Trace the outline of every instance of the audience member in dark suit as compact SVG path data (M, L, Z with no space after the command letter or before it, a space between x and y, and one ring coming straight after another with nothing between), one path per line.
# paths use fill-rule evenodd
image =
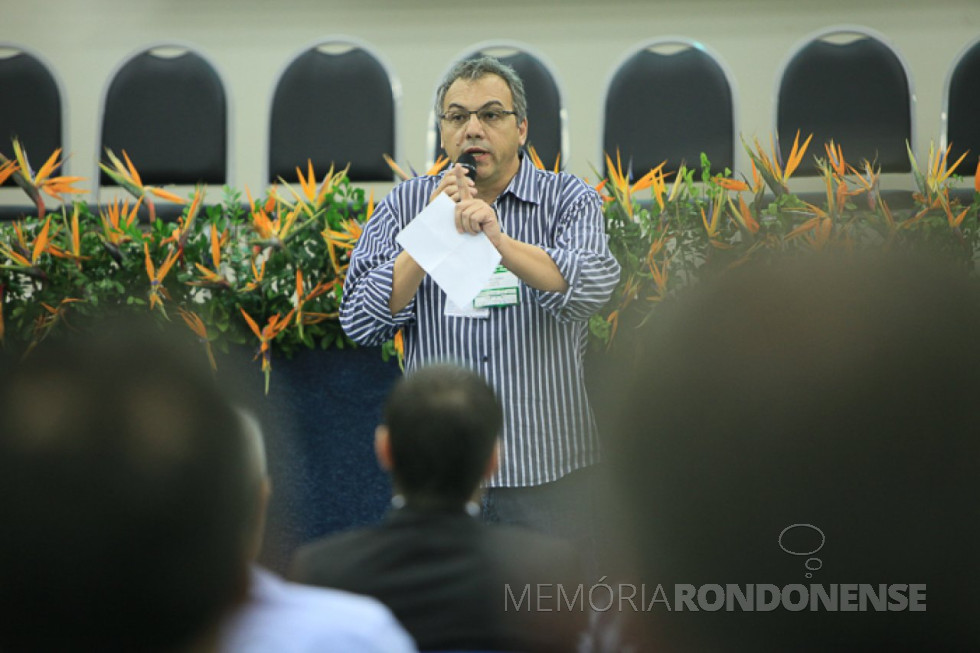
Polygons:
M742 269L696 288L653 317L641 336L646 352L635 361L618 361L616 390L624 400L611 408L622 420L610 432L611 481L635 534L637 568L632 579L650 597L662 586L661 600L638 613L650 639L638 650L699 651L980 650L980 574L976 559L980 530L980 433L976 411L980 387L980 287L950 261L938 263L904 258L850 261L827 254L821 259ZM690 598L684 607L678 600L678 588ZM738 596L755 592L746 603Z
M244 545L256 493L250 491L239 419L217 388L197 346L190 352L177 342L127 324L133 331L104 329L104 333L67 342L46 341L22 363L4 365L0 377L0 651L213 651L219 622L246 595L247 579Z
M390 471L396 493L391 511L381 525L336 535L301 548L291 569L295 580L375 596L390 607L422 649L573 650L583 626L584 612L578 604L558 610L559 584L570 602L578 586L577 559L567 543L517 528L485 524L478 519L479 483L495 470L497 438L501 427L501 409L492 389L474 372L444 364L421 369L398 382L385 405L384 423L376 430L376 449L380 464ZM543 605L533 604L525 588L537 596L539 583L554 597Z

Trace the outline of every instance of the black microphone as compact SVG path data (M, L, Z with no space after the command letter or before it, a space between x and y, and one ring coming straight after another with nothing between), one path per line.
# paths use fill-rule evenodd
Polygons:
M466 176L475 182L476 179L476 160L473 154L468 152L463 152L457 159L456 163L464 167Z

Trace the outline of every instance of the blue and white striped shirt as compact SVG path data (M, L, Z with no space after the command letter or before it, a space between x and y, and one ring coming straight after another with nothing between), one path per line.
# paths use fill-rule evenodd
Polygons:
M417 177L398 185L379 205L352 254L340 312L341 326L352 339L364 345L380 345L404 327L406 369L410 370L432 362L454 362L479 372L496 391L504 410L500 467L487 485L508 487L536 485L553 481L574 470L598 462L600 454L595 422L585 391L583 361L588 339L587 319L610 298L619 278L619 265L608 249L598 194L583 181L567 173L556 174L535 168L525 155L516 176L493 204L502 230L516 240L539 246L551 256L568 285L566 293L544 292L520 283L520 304L490 308L489 319L445 316L446 296L427 275L411 303L393 317L389 311L394 260L401 250L394 237L425 207L441 176Z

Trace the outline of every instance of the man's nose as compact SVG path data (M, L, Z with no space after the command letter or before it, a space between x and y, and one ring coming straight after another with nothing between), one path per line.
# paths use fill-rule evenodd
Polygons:
M477 113L471 113L468 118L464 131L466 136L469 137L472 135L482 135L484 130L484 126Z

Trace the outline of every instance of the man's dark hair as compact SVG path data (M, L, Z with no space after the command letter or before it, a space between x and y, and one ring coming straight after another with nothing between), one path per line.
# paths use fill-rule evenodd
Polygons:
M458 61L452 67L446 74L437 91L436 97L435 110L437 116L442 114L445 109L444 104L446 94L454 82L460 79L471 81L476 81L488 75L495 75L499 77L507 84L512 96L513 109L516 113L516 120L519 125L527 116L527 101L523 82L511 66L503 63L494 57L486 55L480 57Z
M389 430L393 462L392 473L396 489L404 494L410 503L432 505L460 506L471 497L484 475L502 425L502 411L494 392L481 377L469 370L449 365L434 365L417 370L398 382L387 399L384 411L384 423Z
M626 399L609 412L619 415L610 445L611 479L633 531L642 581L649 597L660 584L674 609L668 612L662 601L644 614L662 650L876 650L975 649L979 646L976 544L980 535L980 446L976 409L980 388L980 288L954 265L901 257L847 261L828 255L818 259L738 270L695 288L656 316L641 333L648 351L635 362L621 362L615 392ZM801 601L800 588L811 588L805 608L677 610L675 586L741 585L795 587L790 604ZM924 611L895 610L902 602L888 598L889 610L813 610L812 584L834 592L847 585L925 585Z
M44 344L23 362L6 362L0 373L0 529L0 650L174 651L200 640L243 597L246 588L245 533L255 509L239 419L213 381L200 350L132 323L118 329L102 327L100 335Z

